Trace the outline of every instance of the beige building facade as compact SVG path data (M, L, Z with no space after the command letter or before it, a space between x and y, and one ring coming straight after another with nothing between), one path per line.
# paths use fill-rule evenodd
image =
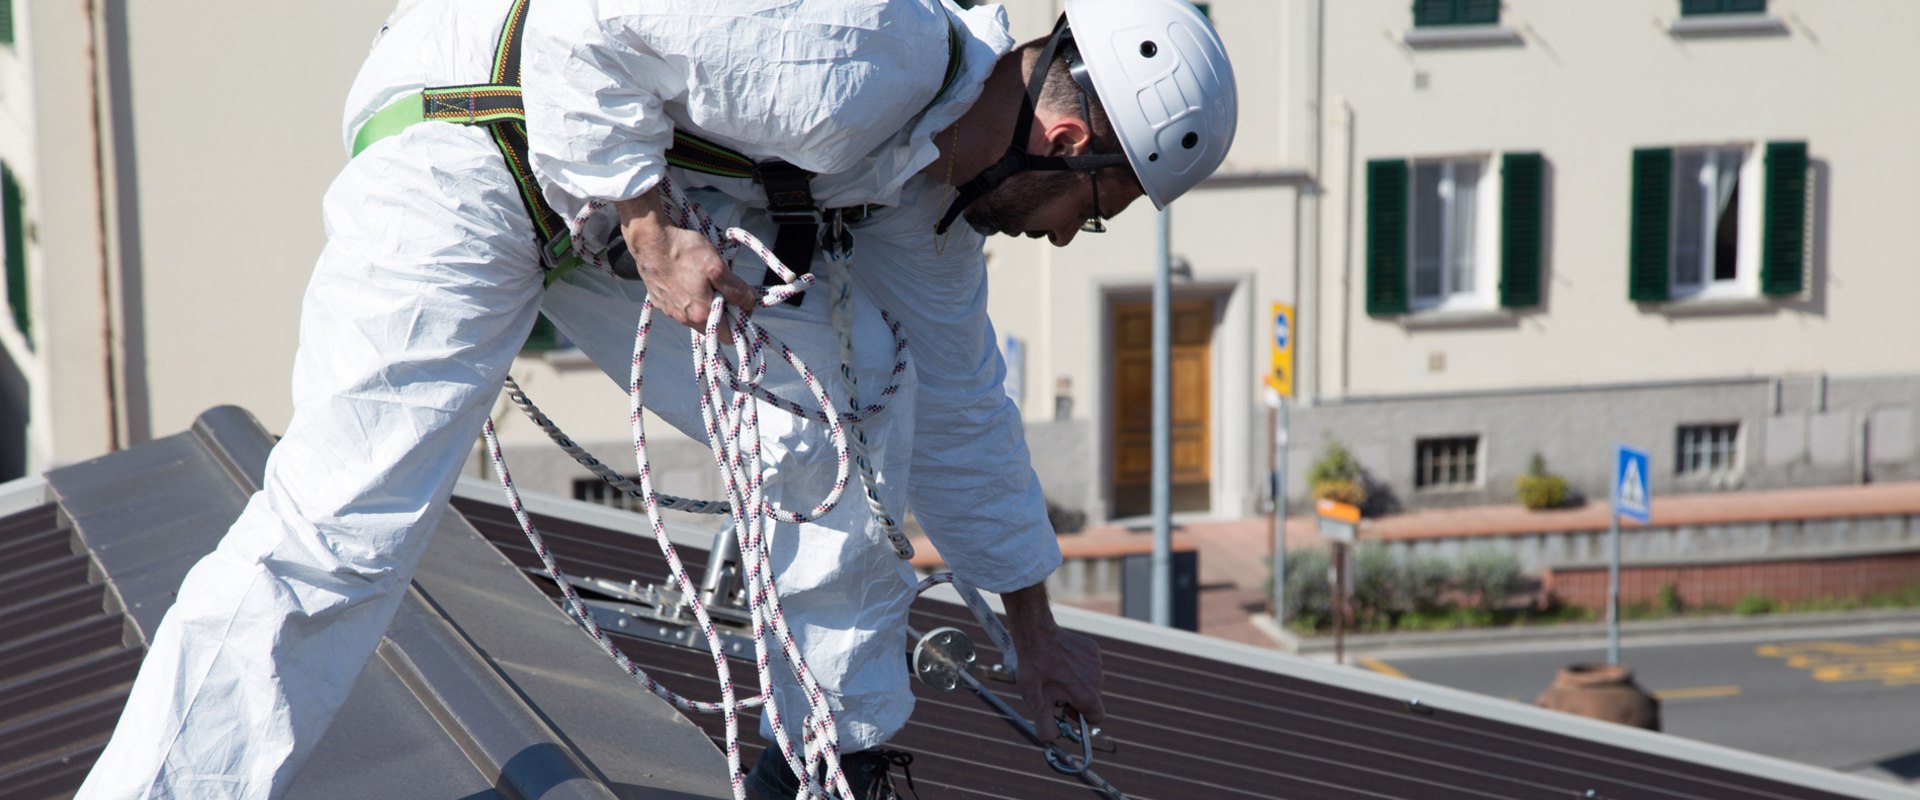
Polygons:
M199 412L218 404L242 405L279 430L290 413L287 384L296 339L299 298L323 240L318 203L344 160L339 124L344 94L393 0L298 4L203 0L185 4L94 0L18 0L5 4L12 41L0 46L0 160L7 166L11 219L18 214L18 247L9 251L8 321L1 325L0 469L9 477L87 458L187 428Z
M1274 302L1296 307L1289 494L1300 500L1306 466L1331 441L1347 446L1400 508L1511 500L1510 484L1536 452L1590 496L1603 492L1612 444L1636 443L1654 454L1656 492L1920 478L1920 366L1901 348L1920 328L1903 309L1920 287L1899 236L1920 171L1920 118L1890 79L1910 55L1893 34L1920 9L1899 0L1632 0L1596 5L1540 0L1219 0L1205 4L1238 67L1241 129L1226 166L1172 209L1176 502L1183 513L1238 517L1268 508L1272 425L1262 390ZM190 5L15 0L10 43L0 44L0 159L19 192L18 263L9 262L8 313L0 322L0 471L25 474L179 430L210 405L238 403L282 429L301 290L322 244L318 200L345 159L338 133L341 98L392 0L356 0L308 8L213 0ZM1043 481L1057 506L1097 521L1144 514L1147 306L1155 262L1155 218L1145 203L1067 250L1010 238L990 244L991 306ZM530 351L513 373L557 421L613 464L628 460L624 393L573 351ZM591 479L503 403L496 415L521 483L546 492L599 497ZM658 446L666 491L711 492L710 462L695 442ZM1029 0L1008 6L1019 38L1043 36L1060 10L1060 0ZM1796 273L1786 172L1768 157L1803 157Z
M1756 0L1325 2L1228 0L1207 4L1240 74L1242 126L1224 173L1173 207L1175 509L1232 517L1268 508L1270 419L1258 382L1268 367L1269 304L1295 305L1296 377L1287 468L1290 497L1303 499L1307 467L1332 442L1358 456L1384 509L1513 502L1513 481L1537 454L1587 496L1604 500L1616 442L1650 451L1655 493L1920 478L1914 416L1920 409L1920 365L1899 344L1920 335L1920 322L1903 309L1920 285L1899 231L1917 208L1908 186L1920 176L1920 117L1889 79L1911 55L1894 32L1920 13L1911 3ZM1141 514L1138 460L1124 440L1146 413L1132 380L1126 324L1150 288L1156 242L1150 210L1124 216L1104 240L1059 250L1024 242L994 246L995 318L1019 355L1024 408L1044 451L1071 457L1041 462L1052 494L1097 518ZM1182 359L1181 302L1211 307L1214 325L1199 356ZM1183 471L1200 489L1181 492Z

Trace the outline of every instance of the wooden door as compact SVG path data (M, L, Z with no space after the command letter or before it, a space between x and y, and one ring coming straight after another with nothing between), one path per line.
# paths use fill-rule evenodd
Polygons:
M1178 300L1171 304L1171 500L1175 511L1207 510L1209 503L1210 484L1211 336L1214 325L1213 299ZM1113 517L1137 516L1151 513L1152 319L1150 302L1113 303L1113 393L1112 413Z

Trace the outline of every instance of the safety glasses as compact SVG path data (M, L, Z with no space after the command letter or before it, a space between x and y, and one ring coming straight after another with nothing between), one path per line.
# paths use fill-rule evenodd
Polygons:
M1087 233L1103 233L1107 230L1104 224L1105 214L1101 211L1098 188L1098 171L1089 170L1088 174L1093 206L1093 216L1082 222L1079 231ZM1090 137L1093 129L1087 92L1083 86L1079 94L1083 120L1087 125Z

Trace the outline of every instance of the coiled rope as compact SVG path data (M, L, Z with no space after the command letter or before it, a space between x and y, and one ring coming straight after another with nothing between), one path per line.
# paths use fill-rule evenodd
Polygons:
M722 699L717 703L688 699L659 684L625 656L599 626L564 575L529 518L513 484L491 418L483 429L490 457L517 521L561 594L567 611L611 658L644 688L684 711L724 714L727 758L734 797L745 800L745 784L739 756L738 709L762 706L783 757L801 782L800 798L853 796L840 766L837 728L825 695L812 675L781 610L765 539L776 522L806 523L830 512L847 486L850 460L857 465L867 506L901 559L912 557L913 547L880 496L861 423L886 410L907 368L907 344L900 323L880 312L895 341L891 382L877 394L881 402L861 406L852 347L852 247L828 248L827 272L832 301L830 321L837 335L846 406L838 412L824 385L798 355L745 314L727 308L716 294L703 333L694 339L693 363L706 437L722 479L725 499L701 500L659 494L653 487L642 409L643 368L654 306L650 298L641 305L629 378L630 419L638 473L633 479L619 473L567 437L510 377L506 382L507 397L557 444L603 481L641 502L676 585L700 627L714 661ZM667 535L660 508L729 516L730 529L739 545L762 695L737 698L720 636ZM791 512L767 501L760 447L758 402L825 423L837 463L836 479L828 494L807 512ZM742 246L755 254L787 283L762 289L758 305L771 308L814 284L814 275L796 276L755 237L741 228L720 229L667 178L660 182L662 205L679 226L705 235L729 266ZM809 701L798 752L784 722L773 684L769 639L774 640ZM1011 638L979 592L944 571L922 580L915 589L921 593L940 583L952 583L1004 655L1003 667L1011 674L1016 664ZM762 388L770 347L801 376L815 402L809 407ZM733 357L729 359L718 328L724 319L732 336ZM597 212L601 206L591 203L582 216ZM587 261L605 267L596 255Z

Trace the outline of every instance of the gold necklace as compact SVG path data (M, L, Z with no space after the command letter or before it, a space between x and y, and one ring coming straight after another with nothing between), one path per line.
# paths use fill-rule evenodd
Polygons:
M960 121L956 118L950 143L951 150L948 161L945 180L946 186L940 208L945 210L951 201L955 188L953 184L953 177L954 165L957 160L959 148ZM934 248L936 256L943 256L948 232L937 233Z

